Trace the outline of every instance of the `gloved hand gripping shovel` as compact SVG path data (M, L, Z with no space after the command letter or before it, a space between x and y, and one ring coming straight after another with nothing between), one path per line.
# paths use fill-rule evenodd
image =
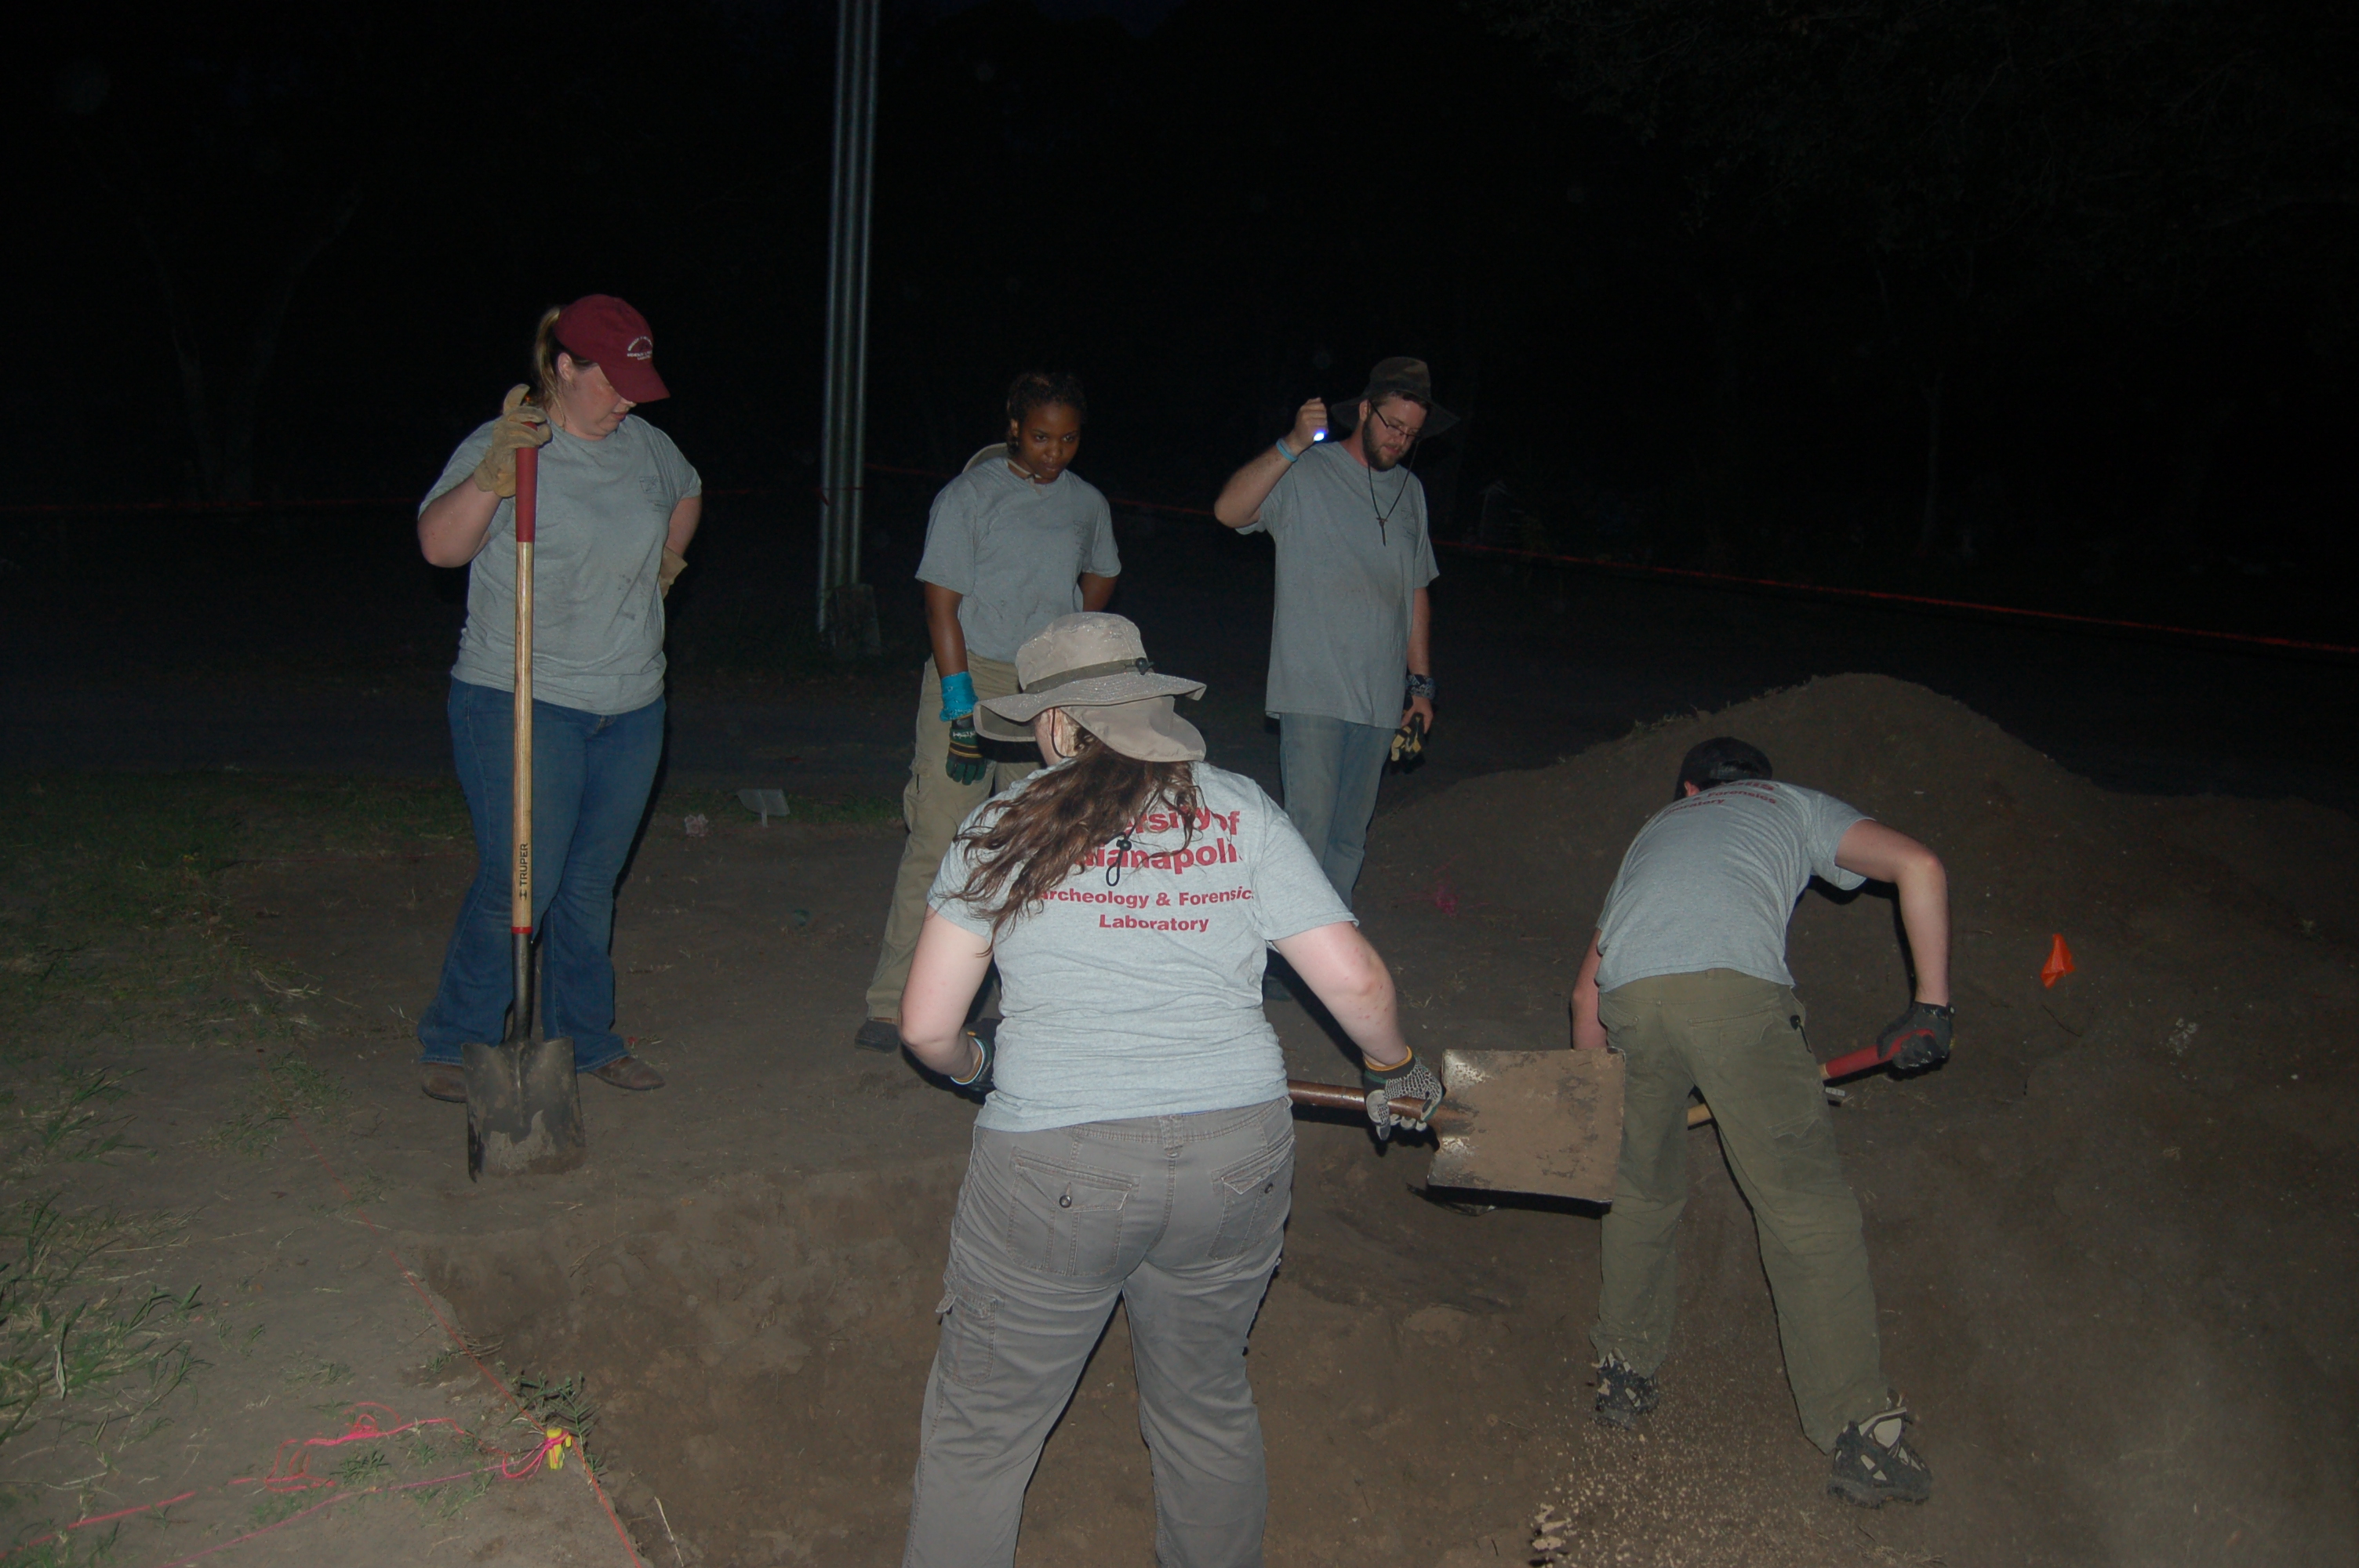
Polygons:
M462 1049L468 1111L467 1166L471 1181L487 1171L495 1175L555 1173L577 1167L587 1157L571 1040L533 1040L532 926L533 676L533 559L537 524L537 448L516 449L515 510L516 600L512 840L512 926L514 995L505 1038L497 1044L467 1044Z

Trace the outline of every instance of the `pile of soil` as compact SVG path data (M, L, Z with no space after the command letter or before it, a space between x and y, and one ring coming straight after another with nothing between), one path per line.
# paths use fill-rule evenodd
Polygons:
M1383 820L1362 903L1412 1002L1430 985L1440 1033L1477 1044L1528 1041L1553 1023L1622 849L1669 795L1681 754L1706 736L1734 733L1765 749L1783 778L1828 791L1934 847L1948 866L1955 923L1956 1057L1936 1075L1859 1086L1834 1117L1866 1218L1890 1377L1916 1407L1939 1482L1935 1504L1867 1520L1884 1547L1959 1562L2343 1562L2356 1550L2353 1267L2359 1258L2359 1133L2351 1114L2359 1006L2348 888L2359 863L2359 823L2313 806L2111 795L2076 778L1958 704L1903 682L1852 675L1650 728L1549 769L1478 779ZM1553 1504L1572 1515L1566 1562L1783 1561L1799 1493L1777 1508L1758 1477L1762 1452L1798 1447L1748 1218L1707 1133L1697 1135L1683 1265L1680 1342L1643 1443L1583 1432ZM1789 951L1821 1057L1864 1044L1908 998L1888 888L1843 896L1817 886L1797 907ZM1582 1239L1562 1277L1573 1332L1585 1326L1595 1292L1593 1239ZM2038 974L2058 933L2080 968L2049 989Z

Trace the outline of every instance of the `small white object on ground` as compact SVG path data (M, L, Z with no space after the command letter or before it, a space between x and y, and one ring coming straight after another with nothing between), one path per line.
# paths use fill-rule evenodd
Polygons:
M737 791L737 797L744 808L760 815L764 827L772 815L783 817L791 815L784 790L749 788Z
M683 827L687 836L692 838L707 838L711 832L711 825L708 817L701 814L691 814L683 817Z

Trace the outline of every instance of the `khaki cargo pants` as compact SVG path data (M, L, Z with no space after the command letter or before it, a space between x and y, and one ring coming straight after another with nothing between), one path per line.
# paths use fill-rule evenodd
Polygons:
M868 1018L897 1021L901 999L928 907L927 897L942 859L964 817L991 795L1029 775L1039 765L1037 754L1022 761L993 762L974 784L958 784L945 773L950 726L940 719L940 679L930 657L923 668L910 777L904 793L904 816L908 834L900 860L879 958L865 997ZM1013 665L969 654L969 666L978 698L1013 696L1020 689Z
M1844 1425L1881 1410L1889 1391L1882 1372L1876 1313L1856 1200L1843 1180L1816 1062L1802 1038L1802 1008L1789 989L1734 971L1717 969L1632 981L1603 995L1599 1012L1612 1044L1625 1055L1624 1132L1615 1198L1602 1227L1603 1288L1593 1343L1601 1357L1615 1357L1650 1377L1668 1354L1677 1306L1676 1231L1688 1193L1686 1111L1690 1089L1699 1089L1712 1111L1728 1162L1756 1219L1761 1258L1771 1286L1790 1388L1805 1433L1828 1452Z

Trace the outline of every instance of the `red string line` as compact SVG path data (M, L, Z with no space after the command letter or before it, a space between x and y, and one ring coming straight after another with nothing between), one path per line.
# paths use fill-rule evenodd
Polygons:
M1440 547L1462 552L1517 558L1614 571L1882 602L1911 604L2123 630L2154 633L2309 652L2359 655L2359 647L2038 610L1882 590L1791 582L1689 568L1669 568L1594 557L1564 556L1459 541L1437 541Z

